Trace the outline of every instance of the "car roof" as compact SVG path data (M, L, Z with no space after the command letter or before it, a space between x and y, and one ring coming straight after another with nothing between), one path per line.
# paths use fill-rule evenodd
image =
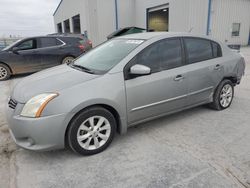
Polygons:
M21 40L25 40L37 38L76 38L83 39L79 36L69 36L55 35L47 35L43 36L39 36L27 37L21 39Z
M189 33L181 32L146 32L142 33L139 33L126 35L118 37L116 38L125 39L136 39L149 40L155 38L160 38L164 37L166 38L177 37L194 37L203 38L211 40L217 41L217 40L205 35L197 35Z

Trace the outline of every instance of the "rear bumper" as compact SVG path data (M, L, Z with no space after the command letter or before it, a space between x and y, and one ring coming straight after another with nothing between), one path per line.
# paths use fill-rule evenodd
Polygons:
M236 84L239 85L241 81L242 77L238 78L237 77L237 81Z
M246 65L244 58L242 57L238 63L237 78L237 84L240 84L240 82L245 73L245 69Z
M28 118L15 114L14 110L13 110L8 107L7 106L6 111L7 119L11 135L16 144L21 147L29 150L42 151L57 149L64 148L65 125L64 124L65 116L67 115L63 114L50 116L38 118Z

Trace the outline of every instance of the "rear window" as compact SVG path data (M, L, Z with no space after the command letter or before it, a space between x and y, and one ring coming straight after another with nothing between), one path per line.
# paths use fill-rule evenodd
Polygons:
M213 54L212 46L210 41L208 40L197 38L186 38L184 39L185 43L186 49L188 61L189 64L197 62L204 61L210 59L211 59L214 57Z
M80 42L80 44L84 43L86 39L85 38L71 37L62 37L64 38L60 38L60 40L64 41L66 44L71 45L79 44Z
M220 45L214 42L211 42L212 45L213 55L214 58L221 57L222 55L222 53Z

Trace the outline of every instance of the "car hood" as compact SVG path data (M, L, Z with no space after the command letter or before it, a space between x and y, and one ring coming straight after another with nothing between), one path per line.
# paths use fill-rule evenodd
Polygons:
M71 67L67 65L62 65L52 68L36 73L21 80L15 87L12 93L12 98L19 102L20 103L25 103L34 96L38 95L39 94L51 92L61 92L59 91L73 86L93 79L101 76L99 75L95 75L87 73L74 69Z

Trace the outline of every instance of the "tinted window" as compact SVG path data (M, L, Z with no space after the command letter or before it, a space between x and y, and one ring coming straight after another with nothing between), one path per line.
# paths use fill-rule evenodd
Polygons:
M32 39L31 40L27 40L16 46L20 49L18 50L24 50L35 49L36 47L36 40Z
M161 61L160 52L160 47L161 47L159 43L154 43L156 44L153 44L148 47L136 56L134 60L135 61L134 64L141 64L146 66L150 68L152 73L160 71L160 65Z
M63 43L63 42L57 39L56 40L56 45L62 45Z
M210 42L212 43L213 55L214 58L219 57L221 57L222 56L221 47L219 46L220 45L214 42Z
M160 71L174 68L178 67L182 65L182 54L181 43L179 39L169 39L167 40L163 40L154 44L153 44L148 47L135 57L135 64L141 64L150 67L152 73Z
M161 48L160 46L161 65L161 69L170 69L178 67L182 65L182 54L181 41L178 39L173 39L171 40L166 40L160 43Z
M213 58L213 55L211 43L209 40L200 39L192 38L186 38L184 39L186 48L187 54L188 63L193 63L202 61L207 60Z
M78 44L80 40L85 40L77 37L64 37L59 39L61 40L67 44L69 45L73 45Z
M39 47L41 48L50 47L58 45L58 43L56 39L57 38L40 38L40 43Z

